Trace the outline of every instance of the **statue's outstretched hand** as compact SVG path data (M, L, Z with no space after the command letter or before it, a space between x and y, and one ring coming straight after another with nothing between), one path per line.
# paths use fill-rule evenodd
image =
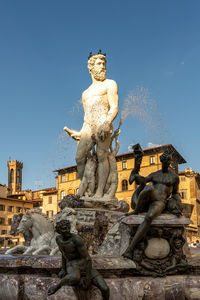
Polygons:
M81 132L75 131L77 130L72 130L67 127L64 127L64 130L67 132L70 137L78 141L80 140L81 136Z

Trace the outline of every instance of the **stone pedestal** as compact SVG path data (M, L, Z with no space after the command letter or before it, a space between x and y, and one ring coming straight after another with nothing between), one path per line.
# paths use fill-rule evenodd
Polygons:
M183 248L185 243L184 234L184 227L192 222L183 216L179 217L169 214L162 214L153 221L146 235L136 246L132 254L132 259L136 264L136 268L139 275L163 276L183 273L187 267L187 259L184 253ZM145 214L133 215L123 218L112 227L108 232L106 237L100 248L98 254L102 256L113 256L117 257L122 255L127 248L138 227L144 220Z
M108 257L110 258L93 257L93 267L97 269L104 277L110 289L110 300L173 300L195 300L200 299L199 293L200 281L200 260L190 261L188 271L186 275L168 276L164 278L141 277L136 275L135 265L133 261L127 259ZM0 299L13 300L77 300L72 287L67 286L63 287L53 295L48 297L46 292L51 285L60 282L56 275L61 265L61 257L37 256L16 256L0 255ZM102 300L102 296L97 288L93 287L90 291L91 300Z

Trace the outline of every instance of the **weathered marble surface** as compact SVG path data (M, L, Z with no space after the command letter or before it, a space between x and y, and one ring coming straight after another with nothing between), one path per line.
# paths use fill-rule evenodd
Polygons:
M190 263L190 274L175 276L169 276L164 278L138 277L134 274L134 262L121 258L105 258L93 257L93 266L101 272L110 288L111 293L110 300L173 300L196 300L200 299L200 260L191 258ZM0 255L0 300L76 300L74 293L72 288L67 286L62 288L54 295L48 297L47 294L48 287L60 280L56 276L57 269L61 267L61 258L57 257L39 256L18 256ZM102 300L100 293L94 286L91 291L91 300Z
M176 216L171 214L161 214L161 215L157 217L152 221L151 226L161 225L176 226L188 225L193 223L190 219L183 216L179 217ZM122 219L122 223L135 226L140 225L144 220L146 214L144 213L137 215L133 215L125 217Z
M141 277L111 278L105 279L110 288L110 300L178 300L200 300L200 276L170 276L172 277L160 278ZM1 285L0 286L0 299L13 300L77 300L72 287L62 287L55 295L47 296L47 290L49 286L58 282L60 279L54 278L41 277L37 275L4 275L0 274ZM91 300L102 300L100 293L94 286L90 291Z
M115 223L113 225L108 232L103 243L102 244L98 253L103 256L118 256L122 255L128 246L130 239L131 231L131 227L135 227L141 224L145 218L145 214L138 215L134 215L123 217ZM181 227L187 225L191 223L190 219L183 216L179 217L175 216L171 214L162 214L152 221L151 226L170 227ZM167 244L166 247L167 249Z

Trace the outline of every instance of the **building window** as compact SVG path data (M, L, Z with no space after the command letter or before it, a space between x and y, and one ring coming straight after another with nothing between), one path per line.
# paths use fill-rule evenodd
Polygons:
M13 183L14 179L14 173L13 169L11 169L10 178L10 182Z
M8 206L7 209L8 212L14 212L14 206Z
M52 204L52 196L49 196L48 199L48 204Z
M150 163L151 165L155 164L155 156L150 156Z
M79 188L77 188L76 191L76 195L78 195Z
M128 190L128 181L127 180L123 180L122 183L122 191L124 191Z
M180 179L182 181L186 181L185 177L183 176L181 176Z
M122 168L123 170L127 169L127 161L122 161Z
M16 207L16 211L17 213L21 213L22 211L22 207Z
M3 230L2 229L1 234L7 234L7 230Z
M12 223L12 218L8 218L8 225L11 225Z
M5 211L5 205L0 205L0 211Z
M61 201L63 199L65 195L65 191L61 191Z
M54 217L53 216L53 210L50 210L46 212L46 215L50 218Z
M65 182L66 181L65 174L62 174L61 177L61 182Z
M3 225L5 224L5 218L0 218L0 224Z
M180 194L182 199L186 199L187 193L186 195L186 191L181 191Z

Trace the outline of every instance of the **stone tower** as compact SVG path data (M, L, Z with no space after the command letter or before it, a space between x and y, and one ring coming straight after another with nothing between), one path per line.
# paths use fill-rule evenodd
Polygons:
M15 194L16 192L20 192L22 188L22 173L23 163L16 160L12 161L8 161L8 184L9 194Z

